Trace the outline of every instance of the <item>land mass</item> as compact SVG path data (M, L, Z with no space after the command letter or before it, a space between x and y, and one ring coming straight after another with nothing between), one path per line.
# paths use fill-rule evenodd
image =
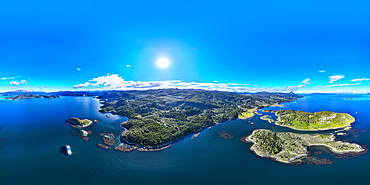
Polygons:
M15 97L19 95L32 94L36 95L53 96L72 96L72 97L76 96L89 97L93 97L102 95L109 91L61 91L53 92L35 91L20 90L16 90L14 91L0 92L0 95L5 96ZM10 99L9 97L8 99Z
M339 128L350 127L355 120L355 118L350 115L346 113L337 113L329 111L325 111L312 113L302 111L284 110L280 110L278 111L273 111L278 118L276 122L276 125L287 127L298 130L308 130L312 131L321 130L337 129Z
M17 96L8 98L5 99L19 100L20 99L26 99L41 98L49 98L47 99L54 98L60 98L60 96L56 95L38 95L31 93L24 93L26 94L21 94Z
M319 145L327 147L333 152L339 154L365 151L360 145L354 143L350 143L338 141L335 141L335 137L334 134L300 134L288 132L277 133L275 132L263 129L258 129L253 131L251 135L245 138L246 142L252 142L253 144L250 149L258 155L262 157L267 157L275 159L277 161L284 163L290 163L294 161L308 155L307 147L312 146Z
M198 90L160 89L158 90L134 91L116 91L108 92L98 97L103 103L100 112L116 114L123 116L128 117L130 121L121 124L128 129L121 136L121 140L126 143L148 148L156 148L165 146L190 134L194 134L206 128L225 121L237 119L244 112L248 112L249 109L261 108L276 104L295 100L303 96L292 93L270 93L264 92L252 94L239 94L227 92Z
M92 120L86 119L81 119L73 117L73 118L68 119L67 122L68 122L76 126L81 128L82 126L82 128L90 126L93 123Z

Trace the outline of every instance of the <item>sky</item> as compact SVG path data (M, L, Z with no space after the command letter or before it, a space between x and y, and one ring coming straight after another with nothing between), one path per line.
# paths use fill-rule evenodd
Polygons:
M237 92L256 92L260 91L309 93L314 92L370 92L370 1L323 1L313 0L308 2L290 1L203 1L199 0L195 1L117 1L90 1L0 1L0 91L27 90L55 91L62 90L125 90L163 88L204 89ZM170 61L168 67L163 69L156 64L160 58Z

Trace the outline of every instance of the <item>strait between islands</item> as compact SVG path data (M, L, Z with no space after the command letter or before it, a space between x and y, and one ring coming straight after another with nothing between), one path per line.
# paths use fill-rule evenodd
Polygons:
M245 138L245 141L254 143L253 144L250 149L255 152L259 156L272 158L279 162L285 163L289 163L306 156L308 152L307 150L309 146L319 146L317 145L328 147L333 152L338 154L351 153L357 153L365 150L359 144L336 141L334 134L300 134L288 132L277 133L272 131L262 129L258 129L253 131L251 135ZM302 111L284 110L279 110L277 111L273 111L278 118L275 124L280 126L287 127L297 130L313 131L335 129L342 128L349 129L355 120L351 115L344 113L338 113L327 111L311 113ZM273 120L268 118L264 118L271 123Z

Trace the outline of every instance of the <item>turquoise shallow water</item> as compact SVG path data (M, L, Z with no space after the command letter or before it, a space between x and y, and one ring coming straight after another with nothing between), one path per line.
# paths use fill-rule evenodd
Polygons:
M0 184L130 184L293 184L368 184L370 168L370 153L351 159L343 159L331 158L327 155L334 163L329 165L308 165L294 166L278 163L268 159L259 157L249 150L248 144L243 143L238 139L258 128L264 128L276 131L293 131L288 128L284 128L262 121L256 116L250 120L256 124L252 125L246 120L237 120L223 123L203 131L195 140L188 137L169 148L158 152L130 152L126 153L113 150L104 150L99 148L94 144L102 142L97 133L102 132L117 133L123 130L118 125L126 118L113 115L108 118L103 114L98 112L100 104L96 99L89 97L64 97L57 99L37 99L10 101L6 100L0 100L1 127L0 138L4 138L0 143ZM368 96L360 95L362 99L347 100L345 95L331 96L307 96L296 101L285 103L285 107L276 107L264 109L291 109L308 111L312 112L326 110L351 113L356 119L353 128L363 128L369 130L370 124L370 101ZM101 121L91 126L93 133L90 140L86 142L77 136L77 130L70 127L64 121L73 116L84 118L97 119ZM361 132L359 137L354 138L353 134L339 139L350 139L357 143L370 146L370 132ZM73 156L63 155L59 148L67 144L72 146ZM218 134L222 130L234 134L234 138L230 140L220 138ZM71 136L70 131L74 131L75 136Z

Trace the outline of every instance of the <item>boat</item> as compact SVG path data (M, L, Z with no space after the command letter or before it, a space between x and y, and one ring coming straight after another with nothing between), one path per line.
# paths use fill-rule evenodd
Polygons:
M70 145L66 145L67 154L70 155L72 155L72 153Z

